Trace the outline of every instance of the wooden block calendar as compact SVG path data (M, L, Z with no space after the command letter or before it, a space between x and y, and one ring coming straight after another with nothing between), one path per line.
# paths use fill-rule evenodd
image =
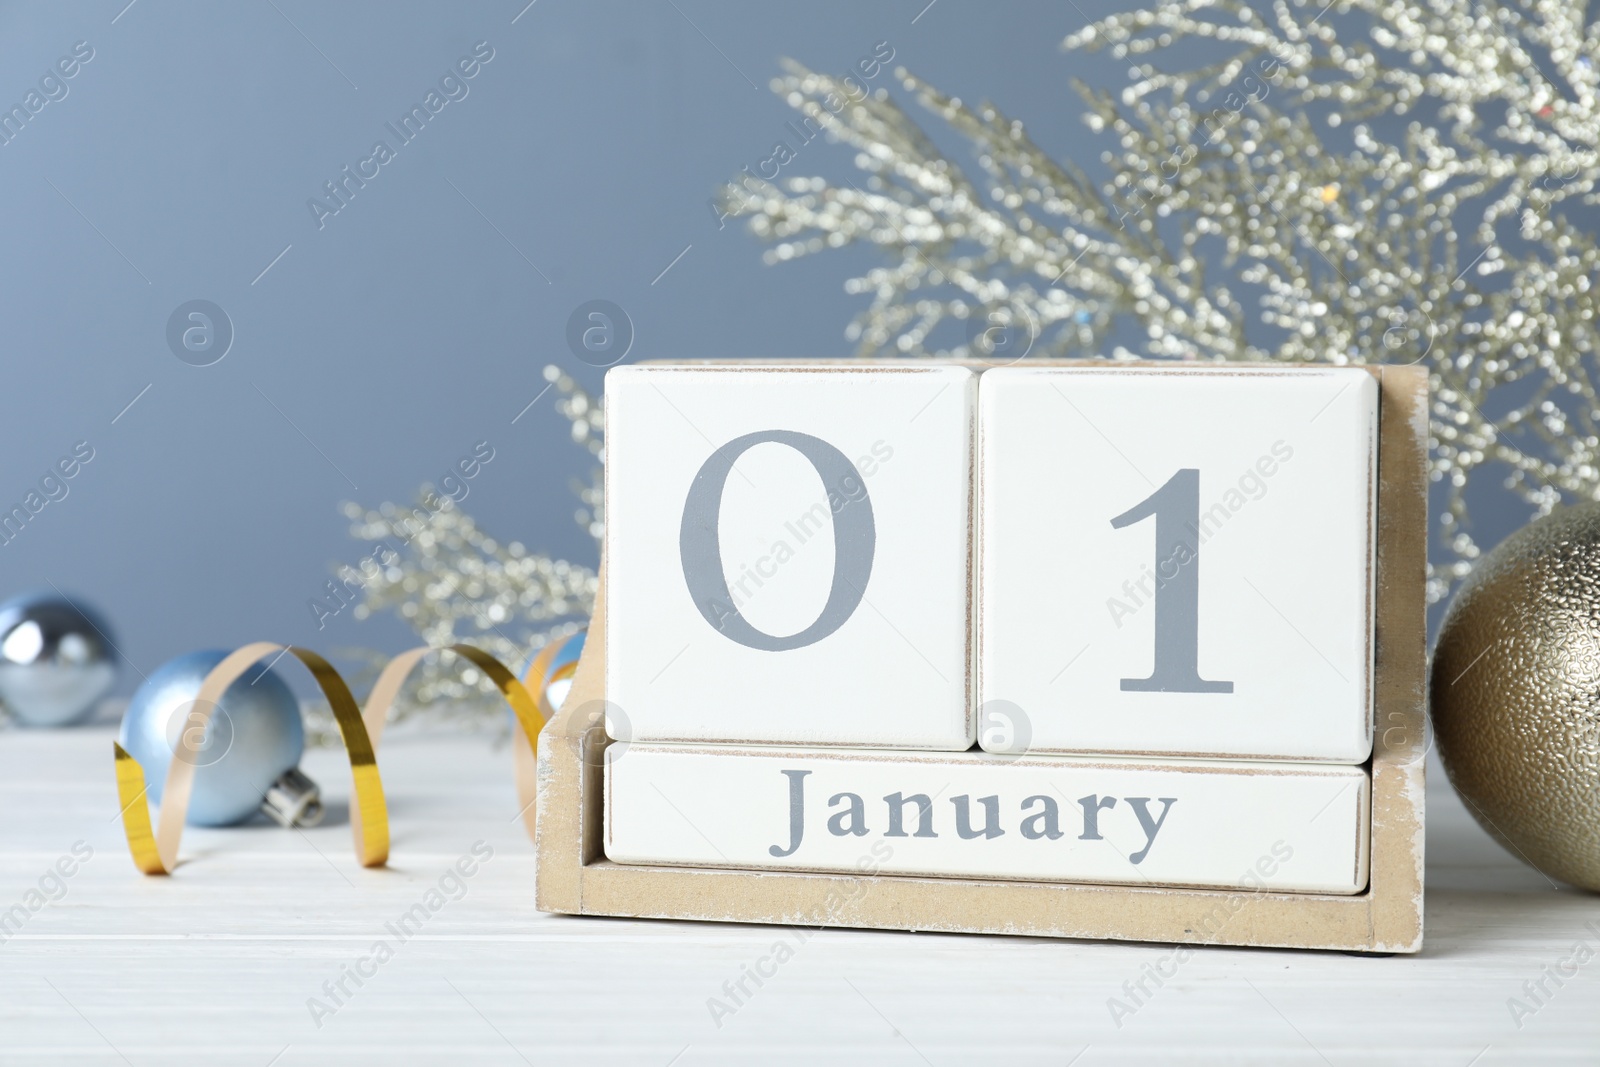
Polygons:
M1426 375L1418 369L1031 361L995 370L940 361L645 364L608 373L607 529L600 600L573 688L540 739L538 906L555 912L1407 952L1421 947Z

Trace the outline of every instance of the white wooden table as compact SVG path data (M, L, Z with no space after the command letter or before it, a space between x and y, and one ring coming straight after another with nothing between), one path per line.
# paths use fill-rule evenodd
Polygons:
M0 946L0 1063L191 1064L590 1063L594 1064L891 1063L1399 1063L1461 1067L1474 1063L1600 1063L1600 958L1535 1005L1522 990L1586 939L1600 953L1600 897L1559 888L1503 852L1473 824L1435 766L1429 786L1427 944L1420 957L1366 958L1307 952L1202 948L1117 1026L1107 1004L1156 965L1171 972L1170 946L555 917L533 909L533 848L516 819L509 753L477 738L391 737L381 759L394 828L391 867L370 872L355 866L343 813L348 778L337 752L312 752L306 767L333 799L332 824L301 834L266 825L186 834L183 866L173 878L146 878L132 868L116 817L109 728L0 733L0 913L19 903L79 840L94 854ZM390 929L479 840L494 855L403 944ZM737 1004L725 990L782 941L793 954ZM339 1000L324 992L383 940L394 952ZM1507 1005L1513 996L1538 1009L1517 1026ZM714 996L736 1010L716 1022L707 1003ZM311 997L333 1011L314 1019Z

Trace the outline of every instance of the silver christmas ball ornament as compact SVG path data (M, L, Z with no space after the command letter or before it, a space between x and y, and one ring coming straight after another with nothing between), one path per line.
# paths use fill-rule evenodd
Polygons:
M0 703L19 724L42 727L61 726L84 720L115 683L118 658L105 621L79 603L55 594L35 593L16 597L0 604Z
M170 765L186 731L203 730L192 756L196 768L186 822L200 827L238 824L260 809L284 826L310 826L320 821L323 811L315 784L297 768L304 749L304 728L298 701L284 680L266 665L253 665L225 690L217 706L207 716L196 700L205 677L229 654L222 650L203 650L177 657L153 671L132 697L121 724L120 743L142 767L150 796L159 802Z

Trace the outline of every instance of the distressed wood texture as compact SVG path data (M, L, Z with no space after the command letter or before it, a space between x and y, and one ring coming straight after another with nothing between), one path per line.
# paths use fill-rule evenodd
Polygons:
M534 906L535 853L519 821L509 753L480 739L388 737L380 759L393 810L394 845L389 868L358 868L343 815L350 776L337 751L313 751L305 768L330 792L331 821L300 836L269 825L186 833L184 862L170 879L138 874L122 840L110 762L111 728L0 734L0 903L11 908L80 840L94 850L52 902L0 945L0 1063L85 1067L251 1067L580 1064L598 1067L1018 1064L1039 1067L1151 1064L1261 1065L1386 1063L1440 1067L1593 1063L1600 1044L1600 962L1588 963L1559 989L1545 977L1584 939L1599 948L1600 904L1593 895L1556 888L1487 839L1437 774L1429 782L1428 937L1421 954L1383 958L1222 947L1203 947L1181 962L1173 945L541 915ZM465 885L319 1028L306 1002L393 934L387 931L480 839L495 850ZM1553 995L1517 1028L1507 1003L1541 978ZM744 976L764 969L760 988Z
M1377 728L1372 757L1372 846L1368 891L1352 896L1031 883L934 878L629 866L610 863L603 857L601 815L605 648L600 640L588 644L566 704L544 730L540 769L539 906L547 911L575 914L732 921L1408 953L1422 946L1424 769L1426 748L1424 575L1426 540L1427 379L1421 367L1371 368L1381 387L1380 414L1374 696ZM605 575L591 633L603 633Z

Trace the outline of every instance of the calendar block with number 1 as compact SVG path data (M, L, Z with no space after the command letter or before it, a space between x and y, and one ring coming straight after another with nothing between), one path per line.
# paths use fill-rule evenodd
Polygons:
M980 699L1020 708L1029 718L1032 750L1361 763L1370 753L1378 383L1359 368L1238 369L1215 366L1175 370L1005 367L983 375L980 423L982 458Z

